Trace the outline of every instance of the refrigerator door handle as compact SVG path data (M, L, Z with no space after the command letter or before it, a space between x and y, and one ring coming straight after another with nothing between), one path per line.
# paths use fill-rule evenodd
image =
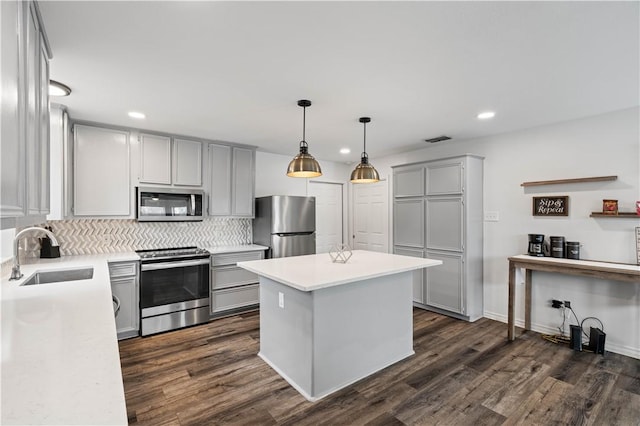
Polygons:
M314 233L314 231L309 231L311 232L304 232L286 233L276 233L272 235L276 235L279 237L298 236L303 235L310 235Z

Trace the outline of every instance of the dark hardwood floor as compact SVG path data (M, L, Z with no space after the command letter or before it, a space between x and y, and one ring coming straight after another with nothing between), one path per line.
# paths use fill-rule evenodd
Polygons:
M308 402L256 355L259 349L259 316L257 312L225 318L199 326L144 338L137 338L119 342L129 422L133 424L158 425L207 425L230 424L261 425L503 425L519 424L534 425L640 425L640 361L609 352L605 356L577 352L542 339L538 333L529 332L510 343L506 340L506 324L484 318L472 324L414 308L414 341L415 355L356 383L315 403Z

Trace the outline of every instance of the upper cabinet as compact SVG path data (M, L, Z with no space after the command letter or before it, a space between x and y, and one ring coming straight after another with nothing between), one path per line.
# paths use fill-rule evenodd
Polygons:
M171 184L171 141L170 137L145 134L140 134L139 138L140 146L140 175L139 179L140 183Z
M73 212L74 216L127 216L131 215L130 200L130 162L129 133L125 131L86 125L75 124L73 128L74 138L74 195Z
M183 186L202 186L202 143L198 141L187 140L183 139L174 139L173 144L173 184Z
M255 149L214 144L209 144L208 158L209 178L209 215L216 216L254 217L254 186L255 164Z
M232 151L232 212L233 216L254 217L254 200L255 150L247 148L234 147Z
M394 197L414 197L423 196L425 192L425 167L422 165L415 165L413 166L402 167L394 170L394 179L393 183L394 189Z
M185 186L202 186L202 142L183 139L172 138L168 136L154 135L141 133L139 137L140 147L140 168L139 183Z
M38 222L49 212L49 105L48 90L50 54L36 3L31 1L20 2L10 1L2 1L0 5L2 45L1 76L2 93L1 178L0 215L4 218L23 218L20 222L20 226ZM16 226L15 221L3 221L3 226L12 227Z

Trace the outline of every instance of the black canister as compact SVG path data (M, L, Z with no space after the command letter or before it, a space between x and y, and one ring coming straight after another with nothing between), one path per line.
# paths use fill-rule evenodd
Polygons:
M580 243L578 242L566 242L566 258L571 259L576 259L576 260L580 259Z
M561 236L550 236L550 252L551 257L561 258L565 258L565 238Z

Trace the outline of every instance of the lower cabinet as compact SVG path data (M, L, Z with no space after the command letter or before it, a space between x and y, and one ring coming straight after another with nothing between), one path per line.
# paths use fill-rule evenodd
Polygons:
M463 315L467 315L465 308L467 305L464 300L465 294L463 286L464 282L463 254L453 253L440 253L431 251L427 251L427 258L444 262L436 268L429 268L425 269L426 285L424 286L425 294L425 299L423 303L427 305Z
M259 302L259 277L255 274L237 266L237 262L264 259L264 251L249 251L243 252L216 254L212 255L211 260L211 316L215 317L227 315L255 308Z
M138 262L109 262L109 269L112 294L115 302L119 304L119 308L116 313L115 319L116 323L117 335L119 340L139 336L140 313L139 308L139 283Z

